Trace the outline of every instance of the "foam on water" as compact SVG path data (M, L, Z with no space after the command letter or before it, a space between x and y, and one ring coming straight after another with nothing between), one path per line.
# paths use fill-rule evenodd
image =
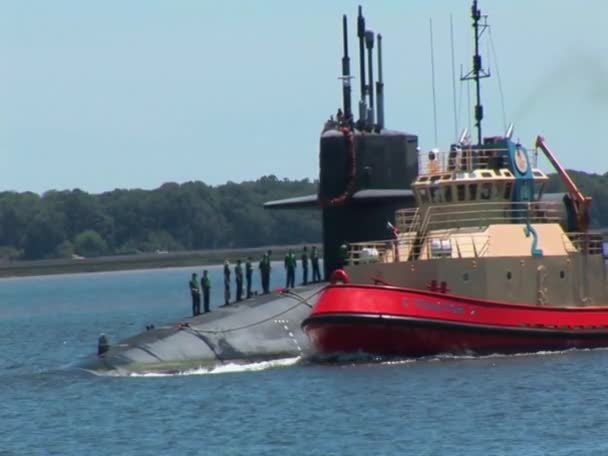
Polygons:
M211 367L202 367L174 372L147 372L137 373L133 372L122 374L118 376L141 377L150 377L148 378L159 377L186 376L199 375L220 374L252 372L275 368L292 366L296 364L300 361L301 357L296 357L292 358L288 358L250 363L246 364L234 363L228 363Z

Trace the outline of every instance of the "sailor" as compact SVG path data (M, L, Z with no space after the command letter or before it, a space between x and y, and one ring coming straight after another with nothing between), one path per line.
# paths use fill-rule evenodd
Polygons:
M303 251L301 257L302 268L303 274L303 285L307 285L308 283L308 251L307 246L303 246Z
M336 116L338 123L341 124L344 120L344 116L342 111L341 108L338 108Z
M269 276L269 265L268 256L265 252L259 264L259 266L261 281L262 289L264 294L266 294L270 291L268 290Z
M198 283L197 274L193 272L189 284L192 300L192 311L194 317L200 314L200 291Z
M210 280L208 276L208 271L204 269L203 274L201 281L201 285L203 292L203 300L204 312L206 313L210 312L210 289L211 287Z
M267 254L267 270L268 272L266 280L267 280L266 285L267 291L269 294L270 286L271 267L272 257L272 251L268 249Z
M394 259L395 263L399 261L399 248L398 250L399 236L400 232L398 228L393 225L390 221L387 221L387 228L391 234L392 242L391 241L393 251Z
M102 355L109 350L109 343L107 338L105 334L103 333L99 335L98 344L98 356Z
M236 291L236 301L242 301L243 287L243 274L242 263L240 259L238 259L236 265L234 269L235 273Z
M294 288L295 284L296 257L290 249L285 257L284 262L285 268L287 273L286 278L286 288Z
M267 271L266 267L267 263L267 255L265 252L262 258L259 263L260 276L261 282L262 291L265 295L268 292L266 287L267 279Z
M253 271L252 262L252 258L250 255L247 259L245 267L246 285L246 295L247 299L251 298L252 294L251 288L252 286L252 275Z
M230 269L230 265L227 259L226 259L224 263L224 287L225 305L229 305L230 303L230 277L231 273Z
M434 148L429 152L428 157L427 167L428 167L427 171L430 175L431 174L437 173L441 171L438 157L439 153L439 149L435 148Z
M319 267L319 257L316 246L313 246L311 252L312 274L312 280L314 283L322 281L321 280L321 279Z

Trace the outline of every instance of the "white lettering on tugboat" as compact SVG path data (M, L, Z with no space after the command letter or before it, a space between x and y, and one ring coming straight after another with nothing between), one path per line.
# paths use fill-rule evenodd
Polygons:
M436 301L430 301L422 299L415 299L414 304L417 309L423 310L443 313L462 314L464 313L464 306L459 304L446 302Z
M427 311L456 314L460 315L465 313L465 307L461 304L437 301L431 301L419 298L413 299L414 307L420 310ZM406 297L407 298L403 298L401 303L403 307L409 307L410 299Z

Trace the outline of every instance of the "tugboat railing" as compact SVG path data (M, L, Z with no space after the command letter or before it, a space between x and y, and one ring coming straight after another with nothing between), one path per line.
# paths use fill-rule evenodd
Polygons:
M608 248L603 245L608 243L608 235L605 233L581 232L568 232L563 234L563 241L566 246L569 243L579 252L591 255L605 254L603 255L608 258Z
M368 263L382 263L405 262L415 258L421 259L444 258L478 258L486 255L489 247L489 239L485 233L477 233L459 234L456 239L451 239L445 234L429 235L422 243L418 242L416 236L402 236L398 239L393 239L351 243L348 252L348 265L354 265Z
M396 217L397 225L402 233L415 232L423 236L430 230L458 227L482 227L490 224L553 223L560 223L564 221L564 212L562 204L558 202L537 202L529 203L497 202L481 203L477 202L470 204L466 203L427 207L426 210L421 208L423 213L422 220L418 225L407 224L408 217L412 218L411 209L397 210Z
M391 239L351 243L349 249L348 264L407 262L416 259L424 260L442 258L479 258L487 256L489 251L491 238L484 232L470 233L455 231L432 233L426 236L422 242L418 241L418 237L415 233L403 234L397 239ZM603 255L608 261L608 233L601 233L565 232L562 236L564 247L564 252L571 253L577 252L587 255Z
M474 149L465 148L448 151L449 152L434 150L418 153L418 175L431 175L442 173L459 171L470 172L479 169L497 169L510 167L506 161L506 156L509 149L503 148ZM538 155L535 153L529 153L528 157L533 168L537 168Z
M411 208L396 211L395 216L395 222L398 229L403 233L413 233L418 231L421 223L420 211L419 207L411 209Z

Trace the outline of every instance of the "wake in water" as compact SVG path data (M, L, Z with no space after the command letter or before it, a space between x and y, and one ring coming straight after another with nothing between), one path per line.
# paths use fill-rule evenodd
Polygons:
M98 376L145 378L224 374L256 372L271 369L289 367L297 365L302 366L335 366L339 367L372 365L393 366L424 363L468 361L495 359L509 359L529 357L554 356L580 352L588 352L607 351L608 347L600 348L571 349L559 351L542 351L527 353L478 355L474 354L441 354L424 357L391 357L375 355L363 352L316 355L308 357L295 357L249 363L229 363L211 366L165 372L156 371L142 372L135 372L119 369L104 372L87 370L86 371Z
M132 372L124 370L119 370L104 372L99 372L89 371L96 375L126 377L146 377L150 378L157 377L165 377L184 376L205 375L238 373L262 371L269 369L292 366L297 364L301 360L301 356L300 357L288 358L265 361L244 364L236 363L228 363L219 365L189 369L167 372Z
M310 364L333 365L353 365L351 366L375 364L384 365L400 365L416 363L425 363L455 361L469 361L495 359L508 359L529 357L552 356L558 356L571 353L605 351L608 347L602 347L598 348L585 348L581 349L573 348L565 350L549 351L544 350L536 352L530 352L507 354L498 353L483 355L472 353L458 354L444 353L430 356L418 357L380 356L363 352L351 353L337 353L331 354L315 355L305 360Z

